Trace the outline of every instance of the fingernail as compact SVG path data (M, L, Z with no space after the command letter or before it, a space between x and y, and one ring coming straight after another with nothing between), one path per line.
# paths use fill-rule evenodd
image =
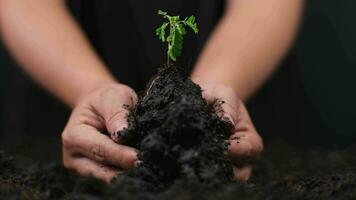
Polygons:
M118 132L124 130L128 128L128 126L129 125L125 124L119 123L121 124L118 124L116 128L116 132Z
M235 123L232 117L231 116L231 115L226 114L225 113L224 118L227 118L235 127Z
M138 160L136 161L135 161L134 165L135 167L139 167L142 163L142 161Z

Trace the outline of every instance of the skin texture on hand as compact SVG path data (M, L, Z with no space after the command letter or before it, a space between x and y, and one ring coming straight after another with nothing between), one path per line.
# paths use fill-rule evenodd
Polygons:
M121 84L106 84L83 96L73 111L69 120L62 134L63 158L63 162L66 167L75 171L84 176L92 176L107 182L117 175L123 170L134 167L137 157L136 149L115 143L112 139L103 133L107 130L112 137L115 133L127 127L127 123L126 116L128 111L127 107L133 107L137 101L137 97L134 91L130 88Z
M221 117L229 119L234 125L233 133L230 138L229 155L234 164L234 174L236 179L243 181L245 181L249 179L251 175L253 162L258 158L263 149L263 144L262 139L257 132L243 103L238 97L235 91L230 87L221 84L207 83L199 83L203 90L203 98L209 103L214 103L217 99L221 101L221 112L218 113Z

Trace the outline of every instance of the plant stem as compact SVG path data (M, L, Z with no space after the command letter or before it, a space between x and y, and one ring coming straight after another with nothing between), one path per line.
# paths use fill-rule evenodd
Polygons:
M170 65L170 61L169 54L167 54L167 67L171 66Z

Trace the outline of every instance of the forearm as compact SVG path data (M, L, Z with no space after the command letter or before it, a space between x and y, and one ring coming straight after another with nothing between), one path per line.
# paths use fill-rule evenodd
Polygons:
M69 13L63 0L0 0L0 28L4 41L20 65L39 83L70 106L74 106L81 95L91 88L107 82L114 82L115 80L105 67L103 63L98 57L75 21Z
M233 87L242 100L247 100L269 76L276 67L287 51L295 35L300 19L303 1L301 0L238 0L230 0L226 13L216 29L205 47L201 56L192 74L193 81L207 81L221 83Z

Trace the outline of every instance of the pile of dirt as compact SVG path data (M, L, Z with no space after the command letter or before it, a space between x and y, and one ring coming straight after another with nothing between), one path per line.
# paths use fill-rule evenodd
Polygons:
M231 124L217 115L221 102L217 101L212 105L207 105L201 94L201 88L185 77L180 75L175 67L161 69L156 77L150 82L146 91L140 98L136 107L132 109L128 117L130 127L119 133L125 143L138 149L141 162L137 168L127 171L108 185L92 178L83 178L69 172L59 163L35 163L13 158L0 151L0 199L44 200L48 199L85 200L113 199L188 199L336 199L356 199L356 160L354 156L355 148L342 151L308 150L295 148L281 141L266 144L267 149L262 158L257 162L253 177L248 183L240 183L233 180L232 164L227 156L228 145L227 140L230 136Z
M212 187L233 181L233 171L232 164L227 156L228 142L233 126L226 120L222 120L217 114L221 104L218 100L213 105L208 105L203 98L201 88L184 75L183 77L176 67L162 68L156 77L149 83L146 91L139 100L135 108L130 112L128 129L119 133L123 142L140 150L138 156L141 163L138 167L119 177L118 182L124 182L128 185L138 186L142 190L144 189L153 192L161 192L168 188L178 179L186 178L189 179L195 179L203 184Z

